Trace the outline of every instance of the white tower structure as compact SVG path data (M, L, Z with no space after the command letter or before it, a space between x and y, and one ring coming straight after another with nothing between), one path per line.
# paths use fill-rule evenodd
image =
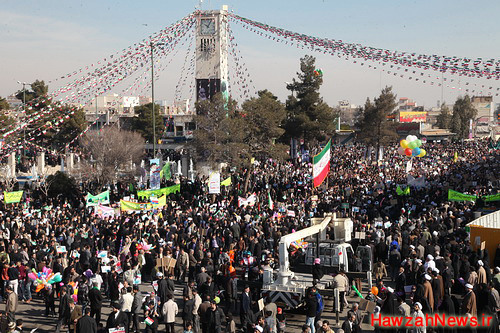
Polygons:
M210 99L216 92L222 92L223 96L227 99L228 95L227 83L228 75L228 21L227 12L228 8L225 4L221 10L203 10L197 19L196 30L196 72L195 76L196 82L196 101Z

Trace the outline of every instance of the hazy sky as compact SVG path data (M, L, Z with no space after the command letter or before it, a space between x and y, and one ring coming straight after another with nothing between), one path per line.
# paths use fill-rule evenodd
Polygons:
M341 1L324 0L220 1L203 1L203 9L219 9L226 3L236 14L300 33L393 50L432 54L489 59L500 57L500 20L496 19L500 11L500 1L427 0ZM0 96L4 97L20 89L19 81L31 82L38 78L48 81L104 58L137 42L171 24L194 10L199 1L185 0L180 1L54 0L41 1L37 0L10 1L4 0L0 9ZM441 88L418 82L369 68L345 60L308 51L317 57L317 67L324 71L324 85L321 92L325 100L332 105L344 99L356 104L364 103L366 97L374 98L385 85L391 85L398 96L413 98L420 105L435 106L442 93ZM285 81L291 81L299 67L299 59L306 51L265 39L237 26L232 27L242 55L257 89L268 89L284 100L286 96ZM185 53L181 50L178 56L162 73L155 90L158 99L173 99L175 86L179 80ZM457 76L457 81L442 89L446 102L453 102L459 94L464 93L465 82ZM484 92L495 91L500 85L498 80L469 80L469 86L485 85ZM54 84L49 87L54 90L58 85ZM500 97L495 97L495 102L500 102Z

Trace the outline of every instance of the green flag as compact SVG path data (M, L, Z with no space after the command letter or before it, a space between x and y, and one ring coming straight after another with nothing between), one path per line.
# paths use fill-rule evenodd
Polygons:
M482 197L485 202L487 202L500 201L500 193L498 193L494 195L490 195L484 196Z
M152 209L152 204L150 203L139 203L120 200L120 207L121 211L134 211L147 210Z
M133 193L134 191L135 193L135 189L133 183L129 184L129 192Z
M171 178L171 171L170 162L166 162L162 169L160 171L160 180L163 176L165 179L166 180L170 180Z
M408 185L403 191L399 185L398 185L396 189L397 195L401 196L406 195L410 195L410 188Z
M95 206L99 204L108 204L110 203L109 196L109 191L105 191L95 196L89 193L87 194L86 203L86 207Z
M19 203L23 195L23 191L7 192L4 191L4 200L6 204L11 203Z
M232 184L231 176L230 176L224 180L219 184L222 186L228 186Z
M478 198L474 195L469 195L465 194L449 189L448 192L448 200L451 201L474 201Z
M149 199L150 196L153 195L160 197L163 195L167 195L174 193L180 192L180 184L179 184L168 187L155 190L153 190L137 191L137 194L138 198L144 198Z

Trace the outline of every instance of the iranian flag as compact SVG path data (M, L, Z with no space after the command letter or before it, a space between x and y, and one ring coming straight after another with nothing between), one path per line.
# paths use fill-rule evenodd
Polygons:
M327 144L323 150L317 155L313 157L313 177L314 187L318 187L324 180L328 174L330 167L330 156L331 140L329 140Z
M268 205L271 210L275 209L274 208L274 203L271 197L270 192L268 192Z

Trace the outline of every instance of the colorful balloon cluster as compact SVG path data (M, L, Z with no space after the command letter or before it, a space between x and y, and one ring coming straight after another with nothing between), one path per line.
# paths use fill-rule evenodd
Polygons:
M415 136L413 135L409 135L406 137L407 138L400 141L400 146L398 149L399 154L408 156L409 157L411 156L416 157L422 157L426 155L426 153L425 149L421 148L420 148L422 144L422 141Z
M322 76L323 74L323 73L322 69L315 69L314 72L315 76Z
M72 298L75 303L77 303L78 297L78 282L76 282L72 281L68 283L73 289L73 295L71 295Z
M149 244L148 244L143 240L142 239L141 243L137 244L136 248L138 251L143 250L146 252L144 253L150 253L150 250L154 249L156 247Z
M32 269L32 270L28 275L29 278L34 281L34 285L36 286L36 292L40 291L47 286L52 284L61 282L62 281L62 277L60 273L59 272L54 274L50 268L44 267L43 266L43 271L37 273L35 269Z

